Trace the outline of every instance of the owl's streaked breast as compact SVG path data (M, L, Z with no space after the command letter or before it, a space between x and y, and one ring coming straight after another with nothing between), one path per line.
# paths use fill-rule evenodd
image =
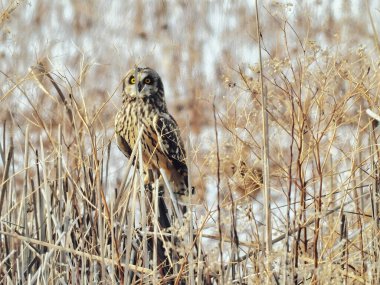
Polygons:
M165 164L159 162L167 161L159 146L157 135L151 124L160 111L148 102L141 104L140 99L133 99L125 102L123 107L118 113L116 117L116 133L127 139L129 146L133 149L136 143L139 130L139 123L145 128L141 140L143 148L143 157L144 163L152 166L155 168L165 168L169 167Z

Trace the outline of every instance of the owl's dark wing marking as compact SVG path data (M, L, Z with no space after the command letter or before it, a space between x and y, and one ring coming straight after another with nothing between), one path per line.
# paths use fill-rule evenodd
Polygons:
M177 170L180 174L187 175L186 154L184 148L183 143L180 137L180 134L177 123L171 115L166 113L164 113L159 115L155 118L154 125L155 130L157 134L158 139L161 150Z
M132 149L131 148L125 139L121 136L117 134L116 135L116 141L119 148L128 159L129 159L132 153Z

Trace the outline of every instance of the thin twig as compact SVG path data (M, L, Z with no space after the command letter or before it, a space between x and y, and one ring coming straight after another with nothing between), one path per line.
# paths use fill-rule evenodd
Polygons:
M214 127L216 146L217 169L217 202L218 222L218 226L219 236L222 237L222 225L221 218L222 220L221 214L222 216L221 209L220 205L221 203L221 196L220 183L221 179L220 170L220 161L219 144L218 133L217 122L216 113L215 98L217 97L214 97L213 107L214 121ZM224 284L224 276L223 255L223 241L222 239L219 241L220 269L221 284Z
M12 233L3 231L0 231L0 234L25 242L39 245L45 247L49 249L60 251L73 254L79 256L84 257L92 261L105 262L106 265L118 265L118 262L108 258L104 258L104 259L100 256L95 255L91 254L81 251L57 245L27 237L20 235L16 233ZM149 269L131 264L126 264L122 263L121 265L128 268L128 269L132 270L149 275L153 273L153 271Z

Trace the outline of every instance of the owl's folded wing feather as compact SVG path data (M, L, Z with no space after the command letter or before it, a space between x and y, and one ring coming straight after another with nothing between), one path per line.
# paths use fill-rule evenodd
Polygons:
M169 160L179 173L187 175L186 156L182 140L181 139L180 134L177 123L171 115L166 113L162 113L155 118L154 126L156 131L159 143L161 150Z
M117 134L116 135L116 141L119 148L125 156L129 159L132 153L132 150L130 146L127 142L121 135Z

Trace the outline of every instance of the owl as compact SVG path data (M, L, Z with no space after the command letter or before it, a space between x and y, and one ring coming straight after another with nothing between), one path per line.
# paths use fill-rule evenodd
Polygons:
M186 203L189 194L188 185L188 169L186 163L186 155L183 143L178 126L174 118L169 114L165 100L163 83L160 77L156 71L148 67L143 68L137 67L130 70L127 74L123 82L122 105L116 116L115 123L115 132L117 144L119 148L127 158L130 158L133 149L136 143L139 130L139 125L144 126L144 130L141 139L143 161L145 170L150 169L157 171L161 168L169 178L172 184L173 191L178 201L182 204Z

